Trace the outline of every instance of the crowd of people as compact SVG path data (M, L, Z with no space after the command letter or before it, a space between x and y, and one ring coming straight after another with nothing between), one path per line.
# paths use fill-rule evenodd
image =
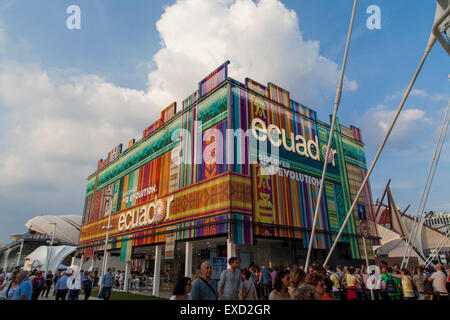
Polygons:
M175 286L171 300L434 300L448 300L450 287L450 266L446 268L441 264L437 264L434 268L417 265L411 273L406 269L400 269L398 265L390 266L383 264L381 266L368 268L364 264L359 268L349 266L323 267L321 263L315 261L306 272L303 266L290 268L281 266L269 268L264 265L258 266L251 262L250 267L240 270L238 258L233 257L228 260L229 268L223 271L218 282L211 278L212 268L210 262L203 262L195 279L183 277L178 280Z
M106 300L110 298L112 287L120 284L122 272L118 271L116 275L113 275L111 269L104 275L99 283L99 278L97 273L69 268L68 270L58 270L54 275L51 270L46 273L36 269L28 272L17 266L12 272L7 273L2 269L0 269L0 300L37 300L44 297L47 298L52 297L56 300L79 300L80 293L84 293L84 300L88 300L91 296L92 289L99 286L99 298Z
M212 264L206 261L202 263L194 278L182 277L176 282L171 300L449 300L450 282L450 266L445 267L438 263L434 268L417 265L412 272L397 265L392 266L384 265L367 268L364 264L359 268L349 266L323 267L321 263L315 261L306 272L302 266L289 268L281 266L270 268L264 265L258 266L251 262L249 267L241 270L238 258L233 257L228 260L229 267L222 272L218 284L212 277ZM46 273L36 269L28 272L17 266L12 272L7 273L0 269L0 300L37 300L42 297L52 297L56 300L79 300L80 293L84 293L84 300L89 300L92 290L98 286L99 292L98 298L110 299L112 289L123 286L125 275L124 271L118 271L113 275L111 267L100 280L98 274L73 268L66 270L58 270L54 275L51 270Z

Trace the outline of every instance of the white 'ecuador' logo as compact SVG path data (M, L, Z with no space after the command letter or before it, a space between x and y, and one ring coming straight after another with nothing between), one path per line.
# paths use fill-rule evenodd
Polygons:
M321 161L321 157L325 158L327 146L322 146L320 153L319 149L319 144L317 134L314 140L310 140L306 141L305 137L301 135L294 136L293 132L289 133L290 147L287 143L288 138L285 130L271 123L267 128L264 121L256 117L252 122L252 132L255 138L259 141L264 142L268 139L273 146L278 147L282 145L286 150L317 161ZM331 148L329 156L329 162L335 167L335 158L336 150L332 149Z

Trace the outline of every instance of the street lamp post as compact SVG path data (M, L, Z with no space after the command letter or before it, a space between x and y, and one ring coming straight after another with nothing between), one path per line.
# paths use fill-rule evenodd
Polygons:
M24 240L26 239L22 239L22 240L19 253L18 254L17 266L20 266L20 261L23 249L24 244Z
M49 223L53 225L54 225L54 229L53 229L51 241L50 245L50 249L49 254L47 258L47 261L45 271L45 275L48 273L49 265L51 259L53 243L54 243L54 237L56 230L56 223Z
M106 234L103 259L102 269L102 273L100 279L105 275L107 268L107 258L108 258L107 254L107 249L109 238L109 230L114 228L111 225L111 215L113 214L112 205L112 200L110 199L108 205L108 211L107 209L108 215L108 223L106 227L104 225L102 228L104 231L106 228ZM113 198L113 195L105 195L105 197L109 198Z

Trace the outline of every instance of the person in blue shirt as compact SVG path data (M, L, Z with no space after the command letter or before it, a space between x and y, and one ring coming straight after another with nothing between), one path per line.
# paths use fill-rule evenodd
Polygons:
M109 300L111 293L112 288L114 280L114 276L112 274L112 270L113 269L109 268L107 273L102 277L101 286L103 291L103 299L105 300Z
M3 290L1 296L0 295L0 300L11 300L14 295L17 288L19 284L17 281L17 277L20 271L21 270L14 270L11 274L10 278L12 279L5 281L7 282L2 285L0 285L0 289Z
M84 293L84 300L88 300L91 294L91 291L93 286L93 282L94 280L91 272L85 271L84 275L81 277L81 281Z
M263 289L263 295L265 300L268 300L270 292L271 292L272 288L272 280L270 274L269 269L264 266L266 265L262 265L261 268Z
M242 296L243 280L241 276L241 272L239 268L239 262L237 257L231 257L228 261L230 268L223 271L220 277L219 288L219 300L239 300L239 297Z
M18 285L14 295L11 300L31 300L32 296L33 287L31 283L27 277L27 272L23 271L21 271L17 276Z
M57 271L53 277L53 283L55 287L58 280L61 276L61 270L57 270ZM53 295L55 295L56 291L54 288L54 292Z
M67 281L69 277L64 272L62 276L59 278L58 279L54 288L54 289L56 292L56 300L65 300L68 292Z
M217 289L217 285L214 279L211 279L212 269L212 264L206 261L201 264L200 270L201 274L200 277L193 281L192 285L191 294L191 300L217 300L218 296Z
M48 271L48 272L45 276L45 287L43 291L42 292L42 296L43 298L45 294L46 299L47 297L48 299L48 295L52 286L53 282L53 276L52 271Z

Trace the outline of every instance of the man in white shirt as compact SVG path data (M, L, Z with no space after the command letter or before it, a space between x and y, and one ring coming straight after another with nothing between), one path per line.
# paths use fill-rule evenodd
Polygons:
M441 264L437 264L435 268L436 270L427 280L432 281L436 296L437 300L446 300L448 295L448 292L446 288L446 276L444 272L443 271L443 265Z
M379 298L381 287L381 278L377 273L376 275L376 270L372 270L372 271L371 275L367 278L366 284L366 288L370 291L371 290L373 290L375 300L379 300Z
M78 300L81 287L81 285L80 274L78 270L70 270L68 271L72 274L69 274L69 278L67 280L67 287L69 290L69 300Z

